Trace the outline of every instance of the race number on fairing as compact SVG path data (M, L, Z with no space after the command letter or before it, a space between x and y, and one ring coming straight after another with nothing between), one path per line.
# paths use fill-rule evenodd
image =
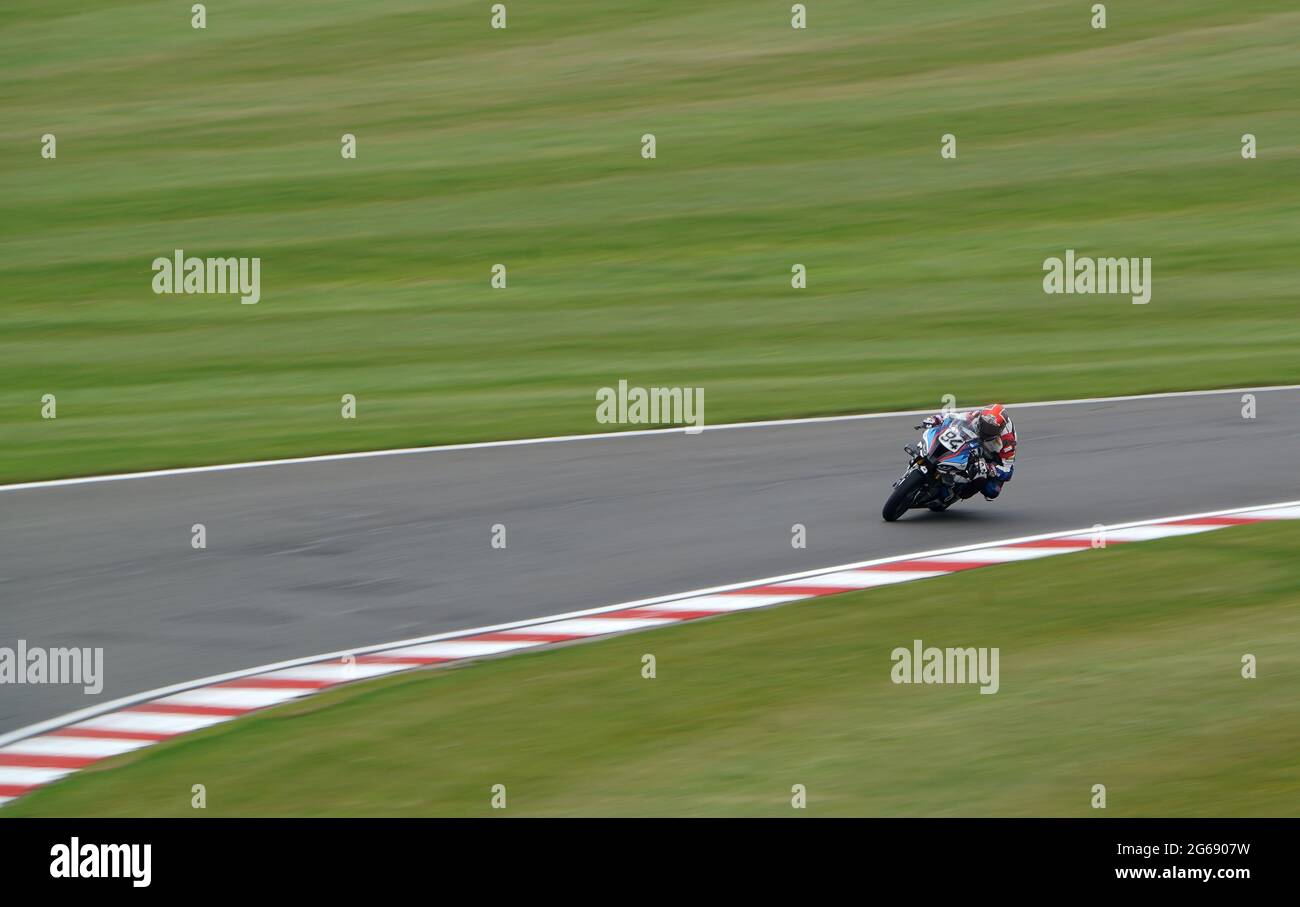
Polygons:
M940 434L938 439L943 446L951 451L955 451L959 450L964 441L962 434L956 427L949 427Z

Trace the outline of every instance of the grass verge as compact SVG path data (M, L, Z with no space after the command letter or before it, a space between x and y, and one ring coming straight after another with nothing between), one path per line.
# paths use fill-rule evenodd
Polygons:
M10 0L0 13L0 401L0 481L484 439L595 431L595 390L626 378L631 385L704 387L709 422L934 406L949 392L965 403L1300 382L1294 238L1300 230L1299 15L1292 0L1190 0L1115 8L1104 31L1075 0L969 0L960 4L820 0L805 31L790 28L789 5L736 0L580 0L512 6L507 30L490 29L488 7L460 2L227 0L195 31L187 8L154 0ZM179 248L192 255L261 257L262 302L245 307L229 296L154 296L150 262ZM1072 248L1080 255L1152 258L1153 301L1136 307L1124 296L1044 296L1041 263ZM1259 159L1241 159L1240 136L1257 134ZM340 419L341 395L357 396L358 419ZM488 286L493 264L508 266L508 288ZM940 136L957 136L958 158L940 158ZM658 158L641 159L642 134L657 135ZM808 267L807 289L790 289L794 263ZM342 134L357 136L358 158L341 159ZM44 133L57 137L57 159L39 156ZM56 396L58 419L41 419L43 395Z

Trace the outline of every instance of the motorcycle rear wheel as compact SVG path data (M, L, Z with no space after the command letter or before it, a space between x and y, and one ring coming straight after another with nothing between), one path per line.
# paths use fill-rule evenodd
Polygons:
M926 482L928 477L922 472L918 470L910 473L900 481L887 500L882 510L882 518L889 523L895 521L900 517L915 503L915 499Z

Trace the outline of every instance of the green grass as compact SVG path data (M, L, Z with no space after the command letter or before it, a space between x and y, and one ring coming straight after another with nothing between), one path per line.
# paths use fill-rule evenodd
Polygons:
M713 815L746 816L834 815L1292 816L1300 812L1300 600L1300 523L1283 523L1080 553L732 616L452 669L412 673L340 689L100 764L12 804L4 815L312 815ZM974 686L892 685L890 652L919 638L929 645L1000 648L1000 692L982 696ZM189 807L192 784L206 785L209 808L201 814ZM796 813L788 803L795 783L807 786L808 811ZM505 813L488 806L493 784L507 785ZM1091 787L1107 785L1107 810L1090 808ZM1246 652L1258 658L1258 678L1239 676ZM657 678L640 676L644 653L657 657Z
M789 28L789 4L730 0L510 2L508 30L490 30L487 4L418 0L234 0L210 5L207 30L190 29L188 5L150 0L21 0L0 10L0 481L356 449L595 430L595 389L617 383L704 386L709 421L937 405L946 392L974 402L1300 381L1294 240L1300 225L1300 119L1296 115L1300 14L1289 0L1110 2L1108 30L1091 30L1089 5L1067 0L970 0L961 4L821 0L805 33ZM223 296L153 296L149 263L177 247L192 254L261 256L263 302L249 307ZM1153 258L1154 300L1136 307L1123 297L1045 297L1040 263L1065 251ZM1242 133L1259 136L1259 160L1240 159ZM343 393L358 395L359 420L338 417ZM358 135L359 159L339 158L342 133ZM939 159L941 134L958 136L958 160ZM508 264L509 289L490 289L489 268ZM58 160L39 158L43 133L58 135ZM790 289L790 266L808 266L809 288ZM658 159L639 157L644 132L658 136ZM57 395L58 420L40 419L40 398Z

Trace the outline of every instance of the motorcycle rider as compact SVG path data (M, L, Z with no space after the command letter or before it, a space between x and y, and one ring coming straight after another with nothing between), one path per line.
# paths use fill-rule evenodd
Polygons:
M979 449L981 456L972 464L974 475L971 481L957 488L955 496L950 500L929 505L931 510L942 510L958 499L966 499L981 491L987 500L993 500L1000 494L1002 487L1013 475L1017 440L1014 425L1001 402L986 407L955 414L954 417L970 424L977 430L981 443ZM940 424L948 417L941 413L926 418L916 429L930 428Z

